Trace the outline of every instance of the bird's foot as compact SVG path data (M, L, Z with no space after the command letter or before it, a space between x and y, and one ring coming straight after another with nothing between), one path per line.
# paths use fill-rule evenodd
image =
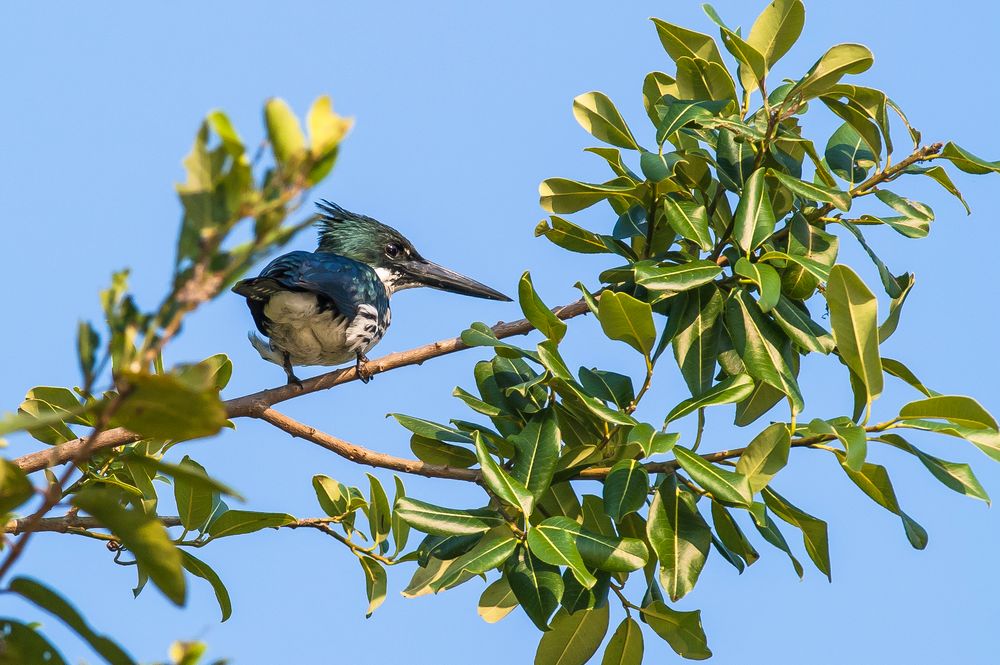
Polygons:
M283 359L284 359L283 366L286 373L288 385L296 385L301 390L304 388L302 382L294 373L289 355L285 352Z
M374 372L368 368L369 360L364 354L360 353L357 356L356 369L359 379L366 384L373 378Z

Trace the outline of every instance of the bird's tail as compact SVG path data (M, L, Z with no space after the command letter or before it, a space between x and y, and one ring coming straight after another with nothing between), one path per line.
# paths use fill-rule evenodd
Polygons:
M283 359L278 352L271 348L268 342L256 333L251 330L248 334L248 338L251 344L264 360L274 363L278 365L283 365Z

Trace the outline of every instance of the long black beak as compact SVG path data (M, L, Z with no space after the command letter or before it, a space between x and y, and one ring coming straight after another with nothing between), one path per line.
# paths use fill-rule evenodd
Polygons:
M415 259L405 264L405 269L413 281L421 285L468 296L501 301L512 301L509 297L479 282L437 264L421 259Z

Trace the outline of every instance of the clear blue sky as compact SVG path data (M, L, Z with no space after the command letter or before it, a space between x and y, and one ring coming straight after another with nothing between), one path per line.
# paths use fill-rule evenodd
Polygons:
M594 143L570 116L572 97L594 88L609 93L635 128L647 133L639 86L648 70L673 70L646 18L653 15L708 31L711 26L694 1L607 3L256 3L5 3L0 10L0 127L0 206L5 241L0 248L6 273L0 406L11 411L32 384L73 385L78 379L72 344L76 320L98 313L97 296L113 269L131 265L140 302L150 307L167 283L180 211L171 185L182 178L180 162L204 113L218 106L229 112L248 142L260 140L260 106L268 96L283 96L301 113L318 94L331 93L338 110L358 120L332 178L315 194L383 219L404 231L427 256L511 293L525 268L551 305L575 299L574 281L590 281L612 260L568 254L531 234L538 220L537 185L545 177L603 178L603 164L580 150ZM717 663L995 662L1000 515L981 504L949 492L903 455L874 451L875 460L889 464L902 505L931 532L926 552L911 551L896 518L873 504L820 451L797 452L775 486L802 507L830 521L834 583L813 570L799 583L784 555L762 544L763 559L741 576L714 555L697 589L679 605L700 608ZM47 534L34 539L19 571L53 582L103 630L115 636L144 662L164 657L171 639L204 639L216 657L230 657L238 664L301 662L531 662L538 635L520 612L491 627L476 617L476 582L434 598L402 599L408 571L391 571L389 600L367 621L361 570L350 553L317 532L268 532L221 541L199 552L223 576L233 596L234 616L222 625L208 585L193 579L188 609L176 610L152 587L133 601L134 570L113 565L104 547L87 540ZM777 74L797 77L832 43L855 40L873 47L877 63L862 81L889 91L930 141L949 137L985 157L1000 157L990 109L1000 106L994 43L1000 9L985 2L812 1L803 38L784 60ZM873 241L892 269L919 274L900 332L884 347L938 391L968 391L1000 414L996 388L994 247L1000 239L993 203L1000 179L960 175L956 180L975 211L972 218L928 181L921 185L939 216L930 238L921 242L876 232ZM438 420L469 415L449 394L454 385L472 386L471 367L482 352L468 352L287 403L285 411L322 429L381 451L409 455L406 433L382 415L397 410ZM309 479L317 472L360 485L365 470L262 425L240 421L238 432L182 447L216 475L249 495L249 508L318 515ZM280 369L262 362L245 341L250 319L240 298L226 296L193 317L167 359L172 363L228 352L237 367L226 395L234 396L284 381ZM517 307L423 290L394 298L394 325L378 352L400 350L457 333L473 320L519 319ZM802 369L809 417L838 415L848 410L848 380L835 360L810 358ZM598 349L605 367L637 374L642 370L625 346L603 340L591 319L572 323L567 355L581 364ZM927 443L928 449L948 459L973 461L986 488L1000 498L1000 469L957 440ZM50 619L3 596L0 613L41 619L72 662L97 658ZM473 500L476 488L406 478L410 493L439 502ZM643 414L654 420L683 395L678 376L664 370ZM721 412L708 432L709 447L738 447L753 433L734 433ZM731 0L716 5L728 22L749 25L760 4ZM892 382L877 414L885 415L913 394ZM842 258L861 265L870 284L878 282L853 243L845 238ZM651 663L675 657L664 644L647 637ZM824 145L832 123L817 119L813 136ZM10 453L33 451L38 443L14 437ZM600 209L584 217L593 225L611 223ZM314 246L307 233L295 247Z

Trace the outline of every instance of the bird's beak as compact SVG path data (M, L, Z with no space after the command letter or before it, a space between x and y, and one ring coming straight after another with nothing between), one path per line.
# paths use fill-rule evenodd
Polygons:
M416 259L407 263L405 268L412 280L420 285L464 295L487 299L510 302L511 298L479 282L437 264L421 259Z

